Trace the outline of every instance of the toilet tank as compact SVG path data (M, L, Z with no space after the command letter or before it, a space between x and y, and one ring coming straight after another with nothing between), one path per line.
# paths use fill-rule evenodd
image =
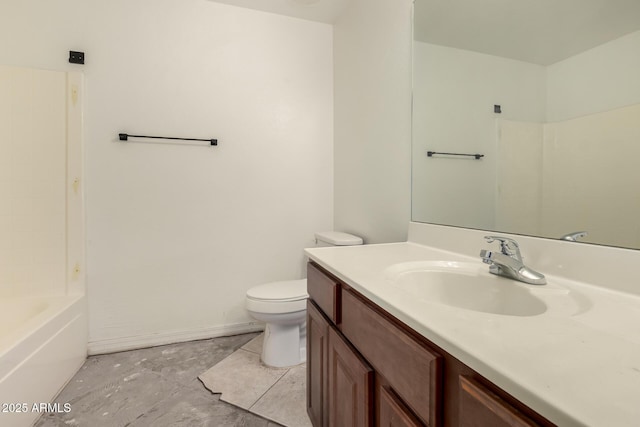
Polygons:
M329 231L325 232L315 232L316 247L339 246L346 246L363 245L363 239L357 236L347 233L335 231Z

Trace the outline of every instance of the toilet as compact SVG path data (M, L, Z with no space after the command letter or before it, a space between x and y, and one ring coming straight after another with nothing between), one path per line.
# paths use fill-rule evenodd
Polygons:
M307 282L305 278L300 280L277 281L256 286L248 290L246 294L246 309L253 318L266 324L261 359L265 365L275 367L287 367L296 365L306 361L306 318ZM361 238L347 233L331 231L315 233L316 246L350 246L364 244Z

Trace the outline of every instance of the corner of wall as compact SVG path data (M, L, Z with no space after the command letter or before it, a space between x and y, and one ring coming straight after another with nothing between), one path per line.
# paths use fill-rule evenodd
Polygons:
M376 243L406 240L406 223L410 217L411 109L411 79L412 1L354 0L334 24L334 207L335 228L362 236L367 243Z

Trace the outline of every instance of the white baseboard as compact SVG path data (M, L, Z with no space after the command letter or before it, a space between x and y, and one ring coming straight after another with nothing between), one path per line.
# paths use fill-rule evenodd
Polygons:
M223 325L195 330L163 332L146 335L131 336L108 339L103 340L89 341L88 346L88 354L93 355L110 353L143 348L182 342L228 336L260 331L264 330L264 324L257 322L249 322L235 324Z

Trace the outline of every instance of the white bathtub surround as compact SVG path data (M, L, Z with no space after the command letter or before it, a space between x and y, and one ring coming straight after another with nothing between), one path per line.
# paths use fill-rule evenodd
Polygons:
M79 369L86 359L87 330L86 299L82 296L68 296L70 297L32 298L9 298L0 300L0 323L9 324L12 328L0 335L0 402L26 404L28 408L27 412L20 413L16 412L0 413L0 425L16 427L29 426L45 411L34 411L33 405L50 402ZM18 323L15 316L23 316ZM29 318L22 315L29 313Z
M470 262L487 269L478 256L480 250L492 247L482 238L489 232L474 230L410 223L408 242L357 247L307 249L307 253L312 259L405 323L524 403L556 424L564 426L600 425L635 426L640 415L636 399L640 391L640 300L640 271L635 268L640 262L640 251L629 250L511 235L519 243L526 265L545 274L550 285L536 287L513 281L513 286L522 286L547 304L548 310L537 316L506 316L461 309L419 299L391 285L387 279L388 268L399 263L435 260L448 260ZM579 305L558 304L556 288L572 295Z
M0 237L0 297L77 294L84 294L84 236L82 164L82 77L81 73L40 70L18 67L0 66Z
M4 404L21 404L22 413L8 407L0 413L0 426L30 426L42 412L37 405L51 401L82 364L86 357L88 324L85 291L82 128L83 79L81 73L38 70L24 68L0 66L0 222L0 313L0 402Z

